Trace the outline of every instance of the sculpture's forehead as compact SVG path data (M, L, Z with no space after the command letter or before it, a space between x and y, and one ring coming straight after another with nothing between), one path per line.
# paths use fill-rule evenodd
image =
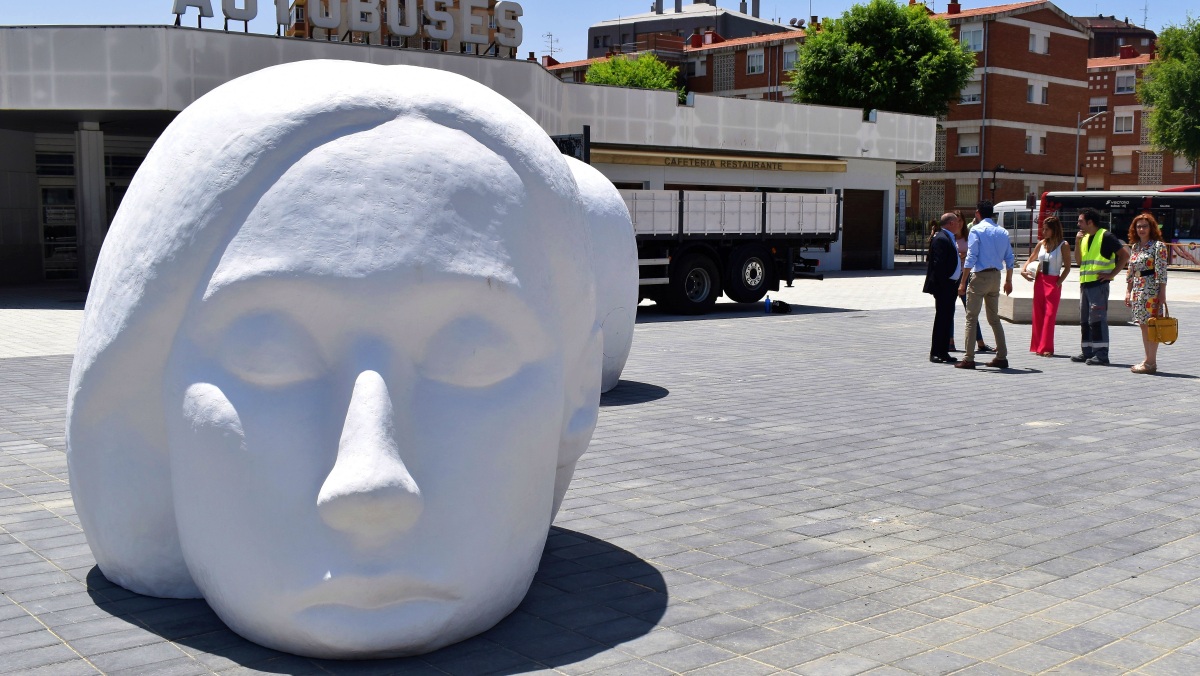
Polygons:
M246 203L225 205L233 212L247 215L223 252L208 288L213 290L246 278L295 274L320 277L359 278L382 274L427 278L442 275L476 277L519 286L516 262L531 248L537 248L536 217L528 204L529 188L505 158L465 132L411 116L331 140L297 157L281 157L271 170L277 177L262 195L247 197Z

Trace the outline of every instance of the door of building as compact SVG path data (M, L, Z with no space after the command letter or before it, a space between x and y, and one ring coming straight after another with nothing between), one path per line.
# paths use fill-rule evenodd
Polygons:
M842 270L877 270L883 268L883 246L886 223L885 214L886 191L862 190L845 190L843 203Z

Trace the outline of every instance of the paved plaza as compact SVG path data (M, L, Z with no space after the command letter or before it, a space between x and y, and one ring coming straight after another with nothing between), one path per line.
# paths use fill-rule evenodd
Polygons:
M1200 674L1200 339L1200 273L1173 274L1169 288L1183 339L1160 350L1157 377L1129 373L1142 354L1137 327L1113 327L1112 367L1074 364L1079 328L1060 325L1056 359L1028 355L1029 326L1006 324L1012 369L968 372L927 362L933 302L920 293L921 270L838 274L771 295L794 304L793 315L763 315L760 305L723 304L709 317L679 319L643 306L622 385L603 397L599 425L552 530L536 581L519 610L484 635L420 658L352 663L303 659L258 647L229 632L204 602L144 598L108 583L94 565L68 491L63 432L67 382L82 297L67 289L0 290L0 673L117 673L514 674L904 674ZM962 345L961 310L955 331Z

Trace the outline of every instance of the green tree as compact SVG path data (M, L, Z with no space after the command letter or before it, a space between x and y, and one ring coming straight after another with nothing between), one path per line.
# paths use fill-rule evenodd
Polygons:
M1195 168L1200 155L1200 108L1197 104L1197 96L1200 91L1200 20L1189 17L1184 26L1167 26L1157 39L1158 55L1145 70L1143 78L1138 87L1138 98L1149 110L1150 141L1155 146L1188 159Z
M923 4L900 5L892 0L872 0L867 4L855 4L839 18L827 21L821 30L809 33L801 48L797 65L789 79L795 102L880 110L921 115L942 115L967 83L976 65L974 55L954 39L947 22L931 18Z
M670 90L676 91L681 101L685 95L682 88L678 84L679 67L670 67L652 54L644 53L635 59L619 55L591 64L585 74L586 83L612 85L636 88Z

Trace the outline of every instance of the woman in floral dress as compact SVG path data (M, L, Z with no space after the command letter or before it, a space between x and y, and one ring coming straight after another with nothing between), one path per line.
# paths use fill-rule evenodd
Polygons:
M1127 275L1127 292L1125 300L1127 306L1131 307L1134 321L1141 329L1145 355L1144 361L1130 368L1135 373L1155 373L1158 343L1150 338L1148 328L1148 318L1159 316L1166 299L1167 267L1167 246L1163 241L1157 222L1150 213L1143 213L1134 218L1129 228L1128 239L1132 246Z

